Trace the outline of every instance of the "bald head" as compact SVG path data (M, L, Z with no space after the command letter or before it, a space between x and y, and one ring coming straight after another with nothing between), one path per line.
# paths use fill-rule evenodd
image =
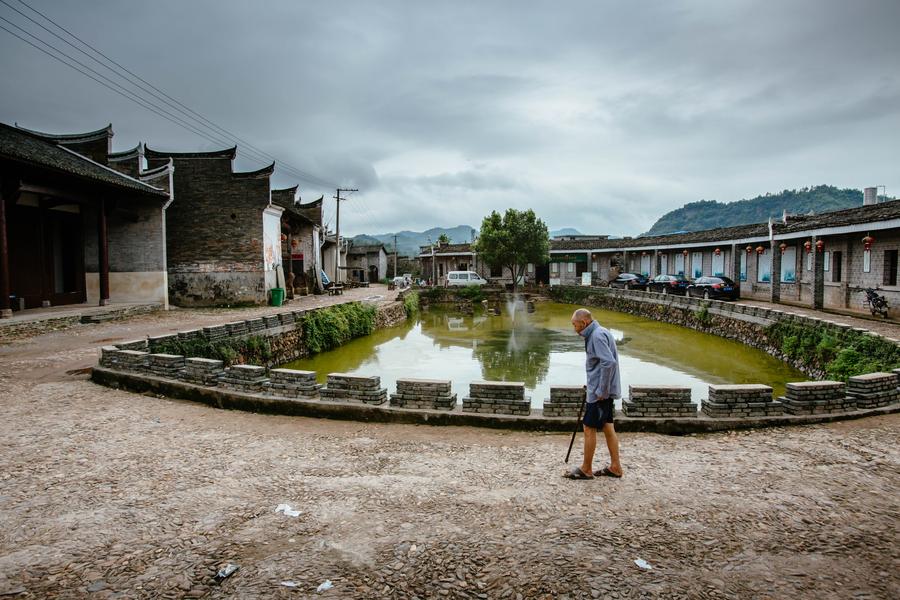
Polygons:
M593 322L593 317L588 309L580 308L573 313L571 321L576 333L580 333Z
M578 308L573 314L572 319L573 321L577 320L590 323L593 319L590 311L584 308Z

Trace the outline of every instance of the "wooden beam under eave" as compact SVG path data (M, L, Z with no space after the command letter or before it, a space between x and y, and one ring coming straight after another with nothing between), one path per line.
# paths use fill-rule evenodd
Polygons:
M12 308L10 302L10 287L11 283L9 263L6 206L16 202L21 192L19 179L9 174L3 174L0 180L0 318L12 318Z

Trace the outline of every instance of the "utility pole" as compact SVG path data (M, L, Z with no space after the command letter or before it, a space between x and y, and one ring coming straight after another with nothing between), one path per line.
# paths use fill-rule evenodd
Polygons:
M394 276L396 279L397 275L397 236L398 235L394 234Z
M341 251L340 236L340 202L342 199L340 196L341 192L357 192L359 189L349 189L337 188L335 197L336 201L336 244L335 267L335 282L340 284L341 276L339 268L340 264L340 255Z

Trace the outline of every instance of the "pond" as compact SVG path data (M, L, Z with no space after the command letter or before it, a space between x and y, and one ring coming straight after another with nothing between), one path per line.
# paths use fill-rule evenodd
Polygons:
M397 378L450 379L460 400L468 394L468 384L474 380L523 381L534 408L541 408L551 385L584 385L584 340L573 331L569 318L577 306L539 301L533 313L508 307L499 316L478 309L474 315L463 315L453 310L432 308L401 325L376 331L370 336L356 339L339 348L283 365L289 368L316 371L319 382L324 383L328 373L337 372L380 376L382 385L393 394ZM620 358L620 371L623 395L627 395L628 385L678 385L691 387L694 402L707 397L709 384L727 384L762 383L773 387L777 396L783 394L786 382L807 380L805 375L774 357L736 342L673 325L612 311L593 310L594 317L616 337Z

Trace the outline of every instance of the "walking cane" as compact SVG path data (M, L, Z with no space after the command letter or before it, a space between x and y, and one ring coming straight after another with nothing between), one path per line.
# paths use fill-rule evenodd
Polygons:
M585 407L586 401L586 385L584 388L585 393L583 397L583 401L581 406L579 410L578 419L576 423L576 427L573 432L572 436L565 459L565 463L568 463L575 439L577 433L581 427L581 422L583 411Z

